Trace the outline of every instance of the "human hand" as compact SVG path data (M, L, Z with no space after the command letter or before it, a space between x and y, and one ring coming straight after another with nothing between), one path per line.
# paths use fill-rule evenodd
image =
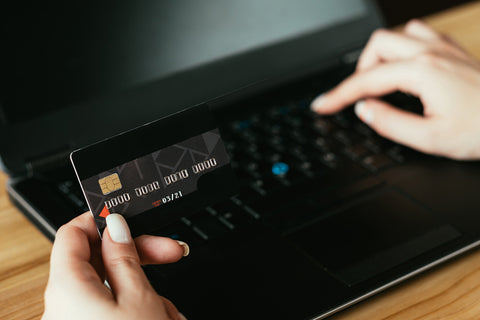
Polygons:
M89 212L79 216L59 229L52 250L49 280L45 294L45 310L42 320L59 319L116 319L146 319L179 320L185 319L170 301L158 295L151 286L141 268L141 264L158 264L175 262L188 253L188 245L171 239L145 235L132 239L124 218L117 214L112 214L107 217L107 227L103 234L103 241L99 238L94 220ZM111 292L104 284L105 275L111 288Z
M333 114L356 102L355 112L359 118L375 130L380 135L423 152L463 160L480 159L480 64L450 39L438 33L420 21L414 20L408 23L402 33L378 29L372 36L359 59L356 72L330 91L312 101L312 110L322 114ZM424 115L420 116L397 108L376 98L398 90L419 97L424 107Z

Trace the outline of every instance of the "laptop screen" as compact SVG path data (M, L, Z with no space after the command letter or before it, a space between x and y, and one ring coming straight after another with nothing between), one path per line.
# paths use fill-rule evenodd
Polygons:
M321 30L366 14L367 7L362 0L252 0L233 1L217 0L153 1L115 1L112 5L105 2L37 1L27 5L23 2L16 4L11 14L5 15L1 22L4 34L0 102L0 119L4 124L22 122L86 100L153 81L190 68L291 38Z

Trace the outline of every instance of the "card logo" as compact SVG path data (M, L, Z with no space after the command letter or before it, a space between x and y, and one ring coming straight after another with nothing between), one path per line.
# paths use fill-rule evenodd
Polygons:
M119 177L117 173L115 173L98 180L103 195L106 195L118 190L120 190L122 187Z

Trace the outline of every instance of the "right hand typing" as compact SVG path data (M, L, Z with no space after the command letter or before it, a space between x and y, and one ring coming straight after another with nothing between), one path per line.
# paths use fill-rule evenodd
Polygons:
M403 33L384 30L379 30L374 33L359 60L356 72L341 83L335 88L316 99L312 104L312 110L322 114L333 114L356 102L355 111L359 118L381 135L397 142L427 153L465 160L480 159L480 64L450 39L436 32L420 21L414 20L407 24ZM424 106L424 117L400 109L377 99L381 96L398 90L417 96L421 99Z

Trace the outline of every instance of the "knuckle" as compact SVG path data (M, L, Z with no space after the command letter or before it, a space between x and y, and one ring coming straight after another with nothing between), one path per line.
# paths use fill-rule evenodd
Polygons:
M419 23L420 22L416 19L412 19L410 20L406 23L405 28L408 29L414 27L416 27Z
M419 28L426 28L426 26L424 22L418 19L415 18L408 21L405 26L405 31L409 32Z
M380 40L387 36L391 34L391 31L388 30L383 28L382 28L375 30L372 34L371 39L378 40Z
M372 34L368 42L366 47L369 48L374 47L377 45L381 44L385 38L386 37L390 34L390 31L389 31L385 29L376 29Z
M446 52L444 53L452 52L452 46L450 44L443 41L439 41L435 44L437 52Z
M142 301L144 306L145 305L152 305L155 301L156 295L153 290L150 290L150 288L142 285L138 285L133 288L130 289L130 294L132 297L136 297L138 301Z
M110 266L114 268L120 268L135 269L139 267L140 263L139 258L133 255L125 254L127 255L122 255L111 259L109 263Z
M418 62L422 65L432 66L436 66L439 65L441 58L435 53L430 51L426 51L418 55L415 59Z

